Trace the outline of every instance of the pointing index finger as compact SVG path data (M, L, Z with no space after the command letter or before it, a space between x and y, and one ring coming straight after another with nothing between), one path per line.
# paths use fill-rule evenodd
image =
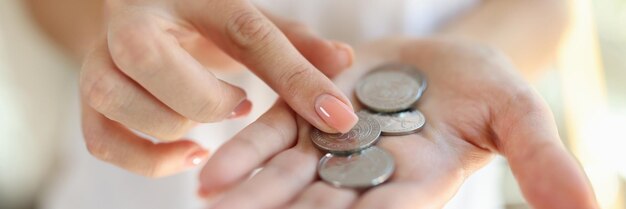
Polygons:
M185 14L191 14L188 18L202 33L213 40L230 55L244 64L271 87L300 115L319 129L328 132L347 132L355 125L358 119L353 112L352 105L349 100L329 79L302 56L279 29L250 3L242 0L215 0L213 1L200 1L193 6L191 10L181 12Z

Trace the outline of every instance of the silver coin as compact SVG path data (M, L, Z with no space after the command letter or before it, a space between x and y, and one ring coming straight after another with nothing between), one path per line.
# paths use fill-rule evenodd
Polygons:
M381 133L380 125L374 118L366 117L359 117L358 123L348 132L344 134L331 134L323 132L317 129L312 130L311 135L311 139L315 146L326 152L343 155L354 153L367 148L375 144L378 140Z
M359 111L358 114L361 115L366 115L374 118L380 123L382 135L393 136L406 135L419 132L424 126L426 122L425 116L418 110L410 110L408 111L390 114L381 114L371 113L367 111Z
M321 179L337 187L356 188L366 188L378 185L384 182L390 178L395 168L393 157L386 151L380 148L373 146L359 153L357 153L347 156L336 156L332 154L326 154L320 161L318 165L318 173Z
M356 96L362 104L373 111L386 113L402 111L408 109L418 101L426 88L426 83L424 77L413 66L404 64L394 63L378 67L368 74L357 83L356 92Z

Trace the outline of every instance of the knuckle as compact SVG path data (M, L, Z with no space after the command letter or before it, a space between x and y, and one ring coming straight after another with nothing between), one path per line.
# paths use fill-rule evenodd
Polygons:
M122 106L120 99L117 96L118 86L105 75L101 75L99 76L95 76L95 78L85 79L81 84L81 93L86 102L92 107L97 110L102 112L106 112L107 110L116 109Z
M523 87L516 89L512 89L501 92L503 98L507 98L501 103L500 102L496 111L496 122L494 120L495 130L501 130L499 135L502 135L502 138L507 138L516 127L527 125L530 123L545 122L546 119L552 117L552 113L549 107L531 87Z
M165 141L171 141L176 140L181 138L192 128L195 123L192 121L181 117L181 118L166 123L166 126L161 133L157 134L157 138L161 139Z
M277 165L275 168L278 175L283 177L280 178L295 178L299 177L301 171L299 168L299 167L295 160L294 163L292 164Z
M252 134L248 134L251 132L246 132L246 134L238 136L240 140L238 140L239 145L238 146L245 147L247 151L257 158L264 158L269 155L268 148L266 142L260 140L256 140L256 137L252 136ZM278 139L278 142L273 143L271 145L282 146L284 140L286 142L284 135L281 130L280 130L269 121L260 119L253 124L254 127L253 130L256 133L257 130L262 131L266 134L270 135L271 139Z
M195 121L196 119L198 122L207 123L214 122L218 121L226 113L222 113L218 112L220 107L222 103L222 99L219 99L222 97L218 97L210 96L201 101L199 107L197 111L193 116Z
M147 177L150 178L158 178L167 175L167 173L165 173L165 167L163 161L163 159L159 158L158 158L146 164L146 169L143 169L142 175Z
M155 36L157 33L152 22L146 18L137 17L126 23L124 23L110 34L111 41L109 42L111 54L114 60L123 63L132 63L137 68L133 68L134 71L139 70L143 71L133 73L139 76L143 76L146 74L153 74L155 70L148 67L153 63L158 63L159 59L156 52L159 45ZM121 66L120 67L123 71L125 69Z
M158 178L169 174L168 169L167 162L169 159L168 155L160 154L155 154L150 156L144 161L142 161L141 165L138 166L137 172L142 175L151 178ZM159 146L159 144L152 144L150 141L145 144L148 146Z
M235 12L229 19L226 24L226 29L228 37L230 37L232 42L238 47L242 49L253 49L260 48L273 37L274 28L272 24L261 15L254 11L249 11L244 11Z
M276 144L277 145L283 147L294 143L294 136L290 136L280 127L276 124L277 119L276 121L272 118L263 117L258 120L258 124L262 130L267 130L264 132L269 133L271 133L273 139L277 139Z
M85 142L87 150L91 155L101 160L106 161L110 161L111 157L111 154L109 149L102 143L102 139L100 138L95 134L85 133Z
M285 90L288 95L292 98L298 95L302 89L301 86L307 86L311 81L313 77L313 71L307 63L300 63L289 69L292 70L287 70L283 72L279 75L278 81L284 85L286 89Z
M262 145L259 144L258 140L256 140L252 137L245 137L238 141L238 145L236 146L240 146L249 152L256 159L262 158L264 157L266 152L265 149L263 149Z
M274 168L276 171L277 175L279 175L283 178L287 178L303 180L303 181L310 177L307 173L309 169L310 165L315 165L316 160L299 151L295 149L291 149L282 154L286 155L280 157L288 159L280 159L290 163L277 163Z
M537 95L533 89L529 87L524 87L526 88L521 88L513 90L509 93L509 103L513 104L516 109L528 115L537 114L545 114L550 112L550 111L547 105L541 98L539 95Z
M84 65L82 67L80 74L79 85L80 95L90 103L90 99L89 95L91 94L91 91L96 84L99 80L97 75L94 75L93 70L94 72L93 68L89 63L89 61L86 61Z

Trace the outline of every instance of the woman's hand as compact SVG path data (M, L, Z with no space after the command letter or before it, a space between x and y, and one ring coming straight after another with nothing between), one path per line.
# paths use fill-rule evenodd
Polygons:
M221 147L207 163L200 177L201 183L200 194L206 196L228 190L215 204L214 208L441 208L455 193L466 178L489 162L496 153L506 157L526 198L534 208L543 209L564 208L581 209L598 208L584 172L561 143L552 114L541 98L523 81L507 59L498 52L480 45L442 40L419 40L383 43L366 48L370 53L364 57L359 54L358 59L372 61L342 74L334 80L347 92L353 92L352 88L365 71L385 60L398 60L412 64L423 71L428 79L429 87L419 102L418 109L425 114L427 121L425 128L418 134L395 137L383 137L377 145L392 153L396 161L396 170L389 182L361 193L352 190L333 187L316 178L316 165L322 154L312 146L309 136L310 126L280 101L272 109ZM265 167L250 179L244 181L254 169L261 166Z
M324 74L333 75L351 65L352 51L347 45L322 39L301 25L265 15L245 0L108 0L107 5L108 22L105 37L87 57L82 68L80 83L83 105L83 129L88 150L96 157L140 174L151 176L168 175L196 165L208 156L208 152L192 141L179 141L155 144L131 132L131 128L165 141L178 140L197 123L214 122L245 115L251 110L251 102L247 100L244 90L217 78L211 71L236 67L240 63L249 68L270 86L300 115L316 127L328 132L346 132L357 122L350 101ZM335 108L332 115L318 114L321 108Z

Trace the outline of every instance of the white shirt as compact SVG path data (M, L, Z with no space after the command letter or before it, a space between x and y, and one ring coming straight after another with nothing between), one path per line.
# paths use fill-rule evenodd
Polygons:
M0 135L0 146L5 147L20 147L19 151L0 152L0 166L10 167L16 175L10 176L0 171L0 188L12 188L23 191L25 197L44 181L51 181L40 200L42 208L55 209L141 209L200 208L205 204L196 197L198 169L178 175L156 180L141 177L95 159L85 149L80 129L77 81L78 66L69 64L39 33L28 19L16 0L0 0L0 75ZM385 36L403 34L418 36L425 36L433 32L436 28L475 4L475 0L319 0L299 1L277 0L258 0L257 4L280 16L297 20L308 25L325 37L356 45ZM266 110L276 97L268 87L250 73L222 75L222 78L244 88L256 106L249 118L215 124L204 125L192 131L191 137L213 150ZM501 202L496 193L498 189L496 167L491 165L470 179L446 208L470 208L493 209L500 208ZM54 155L60 157L54 174L47 172ZM11 115L12 120L7 120L5 115ZM26 190L22 185L30 185Z

